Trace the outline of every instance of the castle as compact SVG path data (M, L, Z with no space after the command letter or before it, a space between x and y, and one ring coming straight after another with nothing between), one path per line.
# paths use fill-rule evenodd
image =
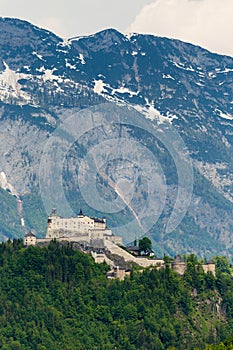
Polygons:
M180 255L177 255L174 259L171 264L171 268L175 271L180 275L183 276L187 268L187 264L182 258ZM211 260L204 264L201 265L205 273L211 272L215 277L216 273L215 268L215 263Z
M56 239L59 241L68 241L77 242L81 243L85 245L95 245L104 247L106 240L119 245L123 244L121 236L117 236L113 234L111 230L107 227L105 218L100 219L91 217L83 214L82 209L76 217L66 218L61 217L57 214L56 209L53 209L51 215L48 216L48 220L46 234L46 238L36 238L31 232L26 235L24 239L24 245L33 245Z
M106 256L106 251L110 252L110 254L121 257L126 262L136 263L138 265L144 267L155 267L159 270L165 266L164 260L154 257L150 258L131 254L131 252L121 248L123 244L121 236L115 236L107 226L105 217L102 219L88 216L83 214L82 209L76 217L67 218L63 218L58 215L55 208L53 209L51 215L48 216L48 220L46 234L46 238L38 238L31 232L27 233L24 238L24 246L46 244L48 244L53 238L60 242L72 242L83 246L89 249L96 263L106 262L109 266L113 268L108 274L108 278L118 278L123 279L128 272L122 268L114 265L113 261ZM170 265L172 269L180 275L184 275L187 267L187 263L179 255L175 257ZM202 267L205 273L210 272L215 276L215 265L213 261L209 261L207 264L203 264Z

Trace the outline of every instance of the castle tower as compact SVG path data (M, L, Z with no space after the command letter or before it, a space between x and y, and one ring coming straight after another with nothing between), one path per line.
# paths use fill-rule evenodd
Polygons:
M81 208L78 215L79 218L84 217L84 215Z
M36 245L37 240L35 235L30 231L24 236L24 244L25 246L34 245L32 246Z
M177 255L173 261L172 261L171 265L173 270L177 272L180 275L184 275L185 271L187 267L187 265L181 257L180 255Z
M207 263L207 264L202 265L202 267L205 273L210 272L214 275L212 276L216 276L215 263L214 264L213 260L209 260Z

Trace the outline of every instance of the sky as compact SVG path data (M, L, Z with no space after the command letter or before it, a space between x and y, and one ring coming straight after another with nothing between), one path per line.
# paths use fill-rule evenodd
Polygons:
M0 0L0 16L5 17L15 17L27 20L34 24L52 31L63 38L67 38L82 35L88 35L107 28L114 28L122 32L128 32L145 33L174 38L189 42L204 47L211 51L232 56L233 58L233 47L232 43L233 27L233 0L115 0L33 0Z

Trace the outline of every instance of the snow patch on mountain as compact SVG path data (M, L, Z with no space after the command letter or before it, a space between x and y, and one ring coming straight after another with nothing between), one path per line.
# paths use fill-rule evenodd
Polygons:
M167 116L162 115L154 106L154 101L149 102L148 98L145 98L146 104L144 107L140 105L137 105L133 106L135 109L141 113L147 118L151 120L156 120L158 124L161 124L167 122L171 124L174 119L178 119L179 118L175 115L173 115L168 112L166 115Z
M5 172L1 171L0 174L0 187L4 190L9 191L10 193L18 198L19 196L19 195L16 189L8 182Z
M20 101L21 100L25 102L26 103L28 103L31 99L30 95L21 89L23 87L17 82L21 79L28 79L32 76L29 74L18 73L10 69L8 65L4 62L3 62L5 67L4 71L0 73L0 101L4 101L10 98L13 98Z
M169 74L165 75L167 74L164 74L162 75L163 79L168 79L175 80L175 78L174 78Z
M80 53L79 56L80 61L82 65L86 64L86 62L84 58L84 55Z
M172 123L173 119L178 119L178 117L168 112L165 116L160 113L154 106L154 101L149 102L149 98L145 98L145 102L146 102L145 106L134 104L125 103L118 94L128 94L132 97L137 95L138 97L139 91L135 92L123 86L119 88L113 88L108 84L104 83L101 79L99 80L94 80L94 89L93 87L94 92L98 94L103 96L106 100L115 102L119 104L125 104L133 108L144 115L147 118L151 120L156 120L160 124L166 122Z
M195 84L201 87L205 86L204 85L203 83L199 82L195 82Z
M233 116L222 112L220 110L220 117L225 119L232 120L233 120Z
M137 96L139 93L139 91L135 92L136 91L132 91L124 86L122 86L118 88L114 88L112 87L108 84L103 82L104 81L100 79L98 80L94 80L94 92L100 95L104 95L104 97L107 97L103 94L105 93L109 93L112 97L113 96L116 94L129 94L130 97Z
M131 38L140 35L137 33L128 33L124 34L125 39L130 40L131 40Z
M100 95L105 91L104 89L105 85L103 81L101 80L94 80L94 92Z
M233 68L224 68L223 70L220 68L216 68L215 70L217 74L219 74L233 72Z
M114 95L116 93L124 94L126 93L130 95L130 97L135 96L136 96L140 93L138 92L140 91L134 92L127 88L123 86L117 89L112 89L112 93L110 94Z
M34 51L31 53L35 56L40 60L44 61L43 56Z
M39 81L40 79L43 80L44 82L49 81L57 81L62 82L64 79L60 76L53 74L57 69L55 68L51 69L47 69L43 66L39 67L41 68L36 68L36 71L40 72L38 73L42 73L44 74L36 75L35 76Z
M46 69L43 64L40 68L35 68L39 74L35 75L20 73L11 69L4 61L5 70L0 73L0 101L4 102L13 101L17 102L17 104L22 105L30 104L36 106L37 106L37 102L30 93L23 90L23 86L18 82L21 80L25 80L35 82L43 89L43 84L48 82L53 85L55 93L64 93L67 87L74 88L80 91L84 88L89 88L75 81L64 76L56 75L55 72L58 68ZM68 65L70 69L76 69L76 66L69 64L67 60L65 65ZM51 90L53 88L50 86Z
M65 58L66 66L68 68L72 69L76 69L76 65L71 65L73 64L69 63L67 58Z
M214 72L210 71L209 73L208 71L208 77L213 79L216 78L216 74Z
M57 44L57 46L66 47L70 48L71 46L71 40L69 39L63 39L63 41Z
M48 69L44 69L44 74L42 75L42 79L44 82L49 81L58 81L60 83L64 80L59 76L57 76L53 74L56 69L51 69L53 70Z
M187 68L183 63L178 63L174 61L172 62L175 67L176 65L176 67L184 70L189 71L195 72L195 70L190 64Z
M229 114L225 113L218 109L215 109L215 111L221 118L229 120L233 120L233 116Z

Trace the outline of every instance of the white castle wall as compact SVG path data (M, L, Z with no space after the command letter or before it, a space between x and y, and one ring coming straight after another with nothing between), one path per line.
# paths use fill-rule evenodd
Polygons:
M46 235L47 238L53 238L54 233L56 232L56 235L60 230L64 230L72 232L84 234L84 233L88 234L89 230L94 229L106 229L106 222L95 222L95 220L87 216L81 216L69 218L62 218L58 216L50 216L48 219L48 225Z
M122 244L122 237L114 236L111 230L106 227L106 218L101 219L89 217L90 216L83 215L81 211L77 217L63 218L57 215L55 210L53 210L53 214L48 217L48 224L46 234L46 239L61 239L65 238L68 240L72 239L72 241L83 242L90 243L90 240L108 239L111 240L117 244Z

